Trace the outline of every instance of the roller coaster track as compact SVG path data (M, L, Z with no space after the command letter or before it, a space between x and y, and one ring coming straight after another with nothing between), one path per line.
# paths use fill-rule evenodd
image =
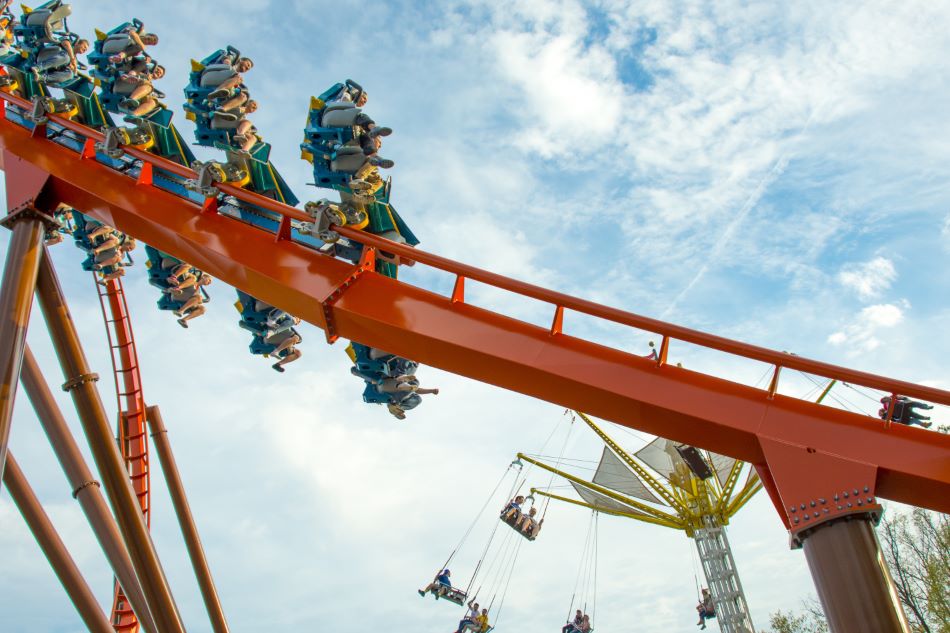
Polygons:
M146 409L142 388L138 357L125 293L120 278L107 281L95 281L109 345L115 382L117 403L117 435L120 447L133 488L147 525L150 525L150 475L148 438L145 413ZM138 622L119 584L115 582L114 587L111 623L116 631L130 632L138 630Z
M950 513L950 436L878 420L780 393L781 371L788 369L950 406L950 392L799 357L670 324L528 284L343 227L338 232L367 246L357 266L332 258L295 238L293 223L312 219L300 210L228 185L217 185L221 193L282 217L276 234L219 212L217 197L197 202L169 191L162 179L195 177L191 169L130 147L125 152L141 166L120 173L96 160L94 151L79 151L51 138L47 129L29 130L4 119L0 124L0 159L8 175L8 202L12 207L33 199L63 203L205 271L326 331L328 341L347 338L459 374L647 432L754 463L784 523L793 532L838 516L874 511L881 497ZM678 341L761 362L773 367L770 386L763 390L666 363L670 347ZM658 359L652 360L565 333L564 317L573 311L662 336ZM465 302L465 280L476 281L548 304L553 308L551 327L540 327ZM384 251L454 275L454 290L448 297L373 272L376 251ZM85 149L103 137L99 132L55 116L48 123L74 136ZM2 100L26 109L26 101L1 93ZM804 511L808 500L817 511Z

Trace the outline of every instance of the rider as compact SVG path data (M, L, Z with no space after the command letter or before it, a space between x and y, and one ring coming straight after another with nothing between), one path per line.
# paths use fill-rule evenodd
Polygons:
M702 590L702 599L696 607L699 617L699 619L696 625L701 627L701 630L706 628L705 620L709 619L715 616L714 608L711 596L708 589L704 588Z
M462 633L465 628L470 625L476 625L476 620L479 615L479 604L475 603L474 600L468 602L468 610L464 618L460 622L456 633Z
M500 516L507 522L513 519L516 521L520 518L522 506L525 500L525 496L518 495L507 504L503 509Z
M442 595L451 588L450 576L451 576L450 570L446 568L439 573L433 582L428 585L425 589L418 590L419 595L424 597L427 592L432 592L437 596Z
M212 277L206 273L202 273L197 278L196 282L185 288L180 291L171 293L172 299L181 303L180 307L174 311L175 316L181 317L176 321L184 328L188 328L187 322L204 314L206 311L204 304L207 301L201 292L200 287L208 285L212 282Z
M562 629L562 633L574 633L579 629L582 624L584 617L584 615L581 609L577 609L575 615L573 622L568 622Z
M58 84L62 84L75 78L78 68L77 55L85 54L91 48L89 43L86 39L64 37L46 45L36 54L36 59L31 69L34 74L42 80Z
M520 520L515 523L515 527L520 530L522 534L532 539L536 537L543 523L543 519L539 522L534 518L537 513L537 509L533 506L527 514L522 514Z
M909 425L918 424L925 428L929 428L932 424L929 416L924 416L913 409L917 408L928 410L933 409L933 405L911 400L905 396L898 396L894 404L894 408L892 416L893 420L902 424ZM891 403L891 396L885 396L879 401L885 406L877 412L881 418L885 419Z
M284 330L264 339L268 343L276 344L275 350L269 354L279 358L278 362L272 365L272 368L280 373L285 371L283 366L300 358L303 353L294 347L302 342L302 337L292 330ZM286 352L282 357L281 352Z

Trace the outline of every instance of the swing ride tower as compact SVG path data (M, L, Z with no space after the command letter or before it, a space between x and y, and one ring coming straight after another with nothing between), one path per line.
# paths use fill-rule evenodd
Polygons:
M897 395L950 406L950 392L792 355L663 322L498 275L343 225L330 228L363 248L356 264L333 257L301 237L300 228L315 219L300 209L229 184L217 183L197 200L178 185L199 178L190 167L128 145L116 147L119 157L107 161L95 147L106 140L103 132L54 113L26 124L31 101L0 91L0 166L6 175L7 216L0 223L11 232L0 290L0 470L3 480L91 631L117 629L95 602L39 509L7 447L17 384L38 378L26 350L26 334L35 291L45 318L102 484L85 475L75 460L63 462L79 503L105 493L114 512L89 515L138 622L153 620L159 632L185 630L149 536L142 503L129 477L147 471L130 465L135 453L121 454L103 408L94 373L86 361L43 239L45 231L57 229L54 211L63 204L323 329L329 343L346 338L439 368L682 443L753 464L795 546L803 549L833 633L909 631L874 531L885 498L944 512L950 511L950 436L890 423ZM804 400L786 391L780 374L789 369L865 387L892 397L884 421ZM765 390L710 373L680 368L666 362L670 350L680 342L767 365L772 379ZM656 359L648 359L583 338L568 326L576 313L663 337ZM465 297L466 279L550 305L551 325L545 328L474 304ZM443 271L456 279L451 294L442 294L374 272L377 253ZM250 224L221 210L232 201L275 218L273 227ZM127 425L127 437L145 446L141 416ZM147 409L144 417L155 436L166 433ZM656 515L645 511L643 521L660 522ZM197 550L201 548L194 534L185 538ZM60 449L68 444L61 438L50 441ZM717 539L709 540L709 553L717 551Z
M531 493L606 514L623 517L682 531L693 540L715 608L716 618L723 633L754 633L754 626L725 529L731 519L763 485L754 469L735 459L657 438L632 455L625 450L586 414L575 412L605 444L598 467L590 481L560 469L561 458L555 466L519 452L517 457L568 481L581 498L573 499L533 487Z

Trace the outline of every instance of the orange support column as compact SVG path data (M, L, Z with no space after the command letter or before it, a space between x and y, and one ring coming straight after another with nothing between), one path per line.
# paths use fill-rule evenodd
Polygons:
M5 152L3 157L7 184L7 208L11 211L0 223L12 231L0 291L0 476L4 468L15 396L21 368L28 324L32 306L32 298L42 254L42 242L45 226L53 221L51 217L37 210L38 199L49 178L48 174Z
M910 629L885 562L874 529L882 511L874 490L879 468L871 464L850 460L809 447L762 438L761 443L767 465L756 467L766 488L789 530L793 547L802 547L832 633L909 633Z

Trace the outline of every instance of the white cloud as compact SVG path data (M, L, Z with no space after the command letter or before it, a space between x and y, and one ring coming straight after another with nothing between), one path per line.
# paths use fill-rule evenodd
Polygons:
M903 321L905 316L904 312L909 306L905 302L902 306L891 304L878 304L865 307L857 316L853 322L828 337L828 343L837 346L848 346L852 352L865 352L875 350L881 342L876 335L881 330L895 327Z
M892 261L882 256L879 256L863 264L851 264L844 267L838 274L838 280L842 285L855 291L861 299L872 299L878 297L891 287L897 276L897 272Z

